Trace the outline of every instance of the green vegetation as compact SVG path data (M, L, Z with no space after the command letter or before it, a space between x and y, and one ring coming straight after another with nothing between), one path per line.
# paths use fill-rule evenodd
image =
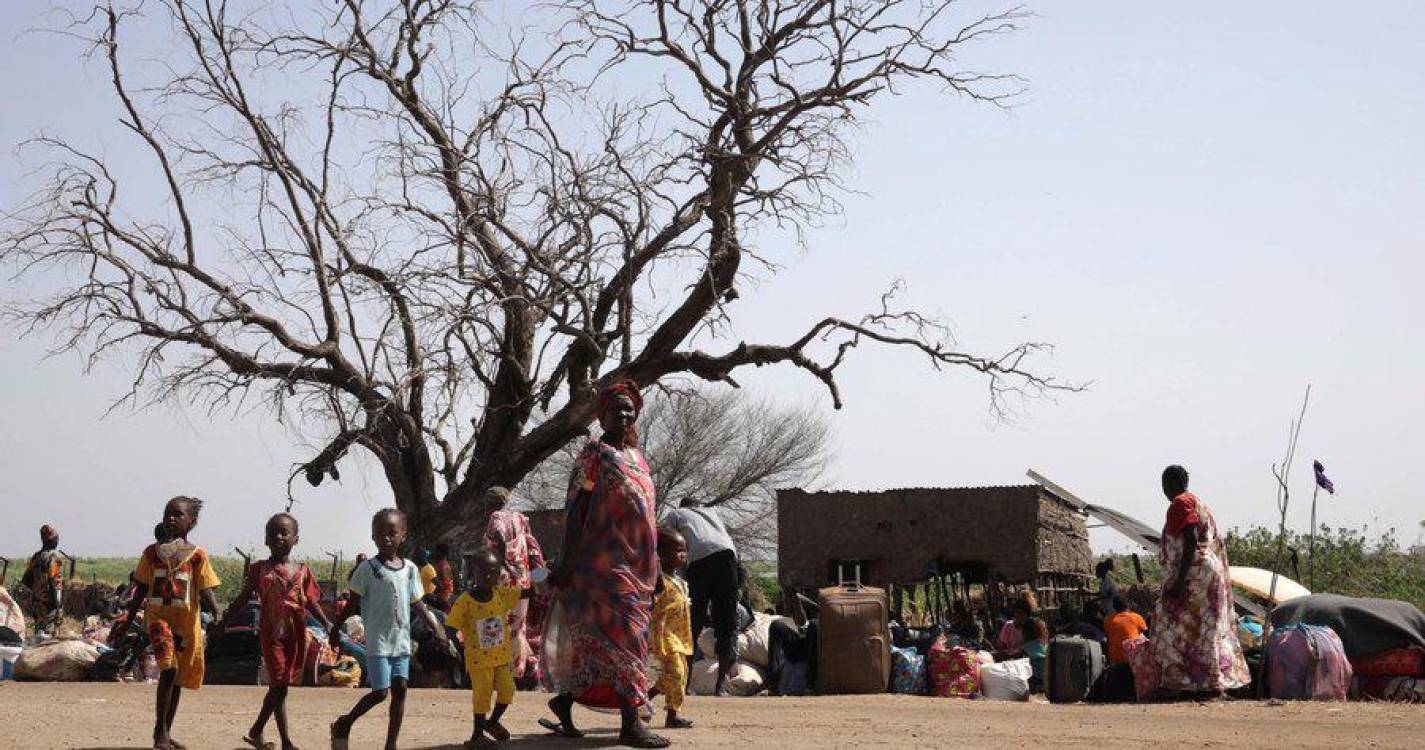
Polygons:
M1393 528L1372 537L1367 527L1333 529L1323 525L1316 536L1314 585L1309 572L1310 543L1307 534L1287 531L1286 552L1278 571L1316 592L1405 600L1425 609L1425 548L1402 549ZM1257 526L1229 531L1226 538L1229 559L1233 565L1272 569L1277 549L1277 529ZM1139 554L1145 578L1154 585L1161 581L1161 569L1154 554ZM1123 586L1134 581L1132 562L1128 555L1118 556L1114 577Z
M81 583L100 583L115 585L127 582L138 561L137 557L76 557L74 580ZM220 603L227 604L237 593L242 581L243 559L236 557L213 557L211 563L222 582L215 594ZM320 580L329 576L331 563L329 559L305 560ZM10 582L17 582L21 571L16 569L16 565L12 561ZM346 560L342 572L351 565L351 560Z

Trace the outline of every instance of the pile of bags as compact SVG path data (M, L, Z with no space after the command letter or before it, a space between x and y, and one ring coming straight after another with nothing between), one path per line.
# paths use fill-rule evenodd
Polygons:
M771 667L770 650L770 631L774 616L762 613L756 613L750 626L738 635L736 641L738 660L728 672L725 678L725 687L730 694L737 696L752 696L762 692L767 682L767 670ZM717 670L715 640L712 628L705 628L699 638L697 649L702 658L693 664L690 676L689 693L696 695L712 695L715 690Z
M1032 670L1028 658L996 663L990 653L953 644L950 638L942 635L932 641L923 654L913 645L891 648L892 669L891 693L1014 701L1025 701L1029 699Z

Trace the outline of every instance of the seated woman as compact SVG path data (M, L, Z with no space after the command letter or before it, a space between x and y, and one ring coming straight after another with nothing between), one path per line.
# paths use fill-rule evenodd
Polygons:
M996 660L1001 660L1000 654L1010 656L1021 653L1024 642L1030 637L1026 630L1028 623L1038 612L1037 600L1032 592L1027 590L1020 593L1020 597L1009 605L1011 619L1003 624L995 640Z
M1044 688L1044 680L1049 642L1049 633L1046 623L1038 617L1030 617L1024 629L1027 636L1022 648L1021 656L1029 659L1032 671L1030 686L1032 692L1041 692Z

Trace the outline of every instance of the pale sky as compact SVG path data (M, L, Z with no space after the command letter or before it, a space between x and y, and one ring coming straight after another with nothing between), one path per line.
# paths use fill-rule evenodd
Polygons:
M963 347L988 354L1022 340L1052 341L1058 352L1039 367L1066 378L1093 382L1089 392L1027 403L1010 425L989 419L984 381L967 372L935 372L910 353L861 346L840 376L847 408L833 414L819 384L799 371L767 368L739 376L744 385L788 403L821 402L837 432L837 457L823 485L857 489L1021 483L1032 466L1088 499L1158 524L1164 511L1157 476L1167 463L1183 463L1224 527L1271 522L1276 511L1271 470L1308 382L1314 393L1302 434L1291 523L1304 530L1314 457L1325 462L1340 494L1321 503L1320 519L1329 524L1396 528L1407 545L1419 537L1425 494L1407 475L1425 449L1425 353L1419 345L1425 301L1416 288L1425 271L1425 55L1425 4L1384 0L1360 4L1285 1L1244 3L1037 2L1027 30L981 48L975 63L1024 75L1031 89L1009 114L925 91L877 101L856 145L844 217L810 233L804 250L768 236L761 249L783 265L731 307L738 337L785 343L823 315L859 316L898 277L910 284L905 300L952 319ZM285 475L310 453L265 414L215 416L179 405L103 414L126 387L132 360L113 359L86 376L73 354L44 361L45 339L22 340L0 330L0 554L31 552L41 523L55 523L73 555L138 554L166 497L185 492L210 501L193 539L218 554L260 545L263 519L283 503ZM41 1L8 7L0 56L0 143L8 147L41 129L97 145L118 159L137 153L137 144L118 131L102 69L63 38L19 33L52 22ZM299 489L304 554L366 549L370 512L390 503L381 477L347 463L341 485ZM10 207L25 193L25 161L0 160L0 205ZM8 302L29 292L7 281L0 294ZM1120 540L1103 534L1096 545L1122 547Z

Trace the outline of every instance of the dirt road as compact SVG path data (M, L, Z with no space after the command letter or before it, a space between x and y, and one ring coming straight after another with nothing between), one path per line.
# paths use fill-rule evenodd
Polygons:
M1425 707L1375 704L1270 704L1247 702L1201 705L1108 706L990 703L886 695L869 697L688 699L685 714L697 722L695 729L668 733L680 748L748 747L795 748L860 747L993 747L1003 750L1049 747L1136 747L1171 743L1239 749L1271 747L1420 747L1425 729ZM147 748L153 697L151 686L111 684L27 684L0 682L0 748L107 748ZM261 700L261 688L213 687L185 694L174 735L195 750L238 748ZM405 748L457 748L469 732L469 694L450 690L412 690L401 745ZM610 747L617 723L614 716L579 712L590 738L581 742L553 741L534 722L545 713L541 694L520 693L504 722L516 734L506 747ZM311 750L329 747L326 725L359 697L357 690L297 689L289 701L297 744ZM384 734L385 710L379 709L353 732L351 748L379 748Z

